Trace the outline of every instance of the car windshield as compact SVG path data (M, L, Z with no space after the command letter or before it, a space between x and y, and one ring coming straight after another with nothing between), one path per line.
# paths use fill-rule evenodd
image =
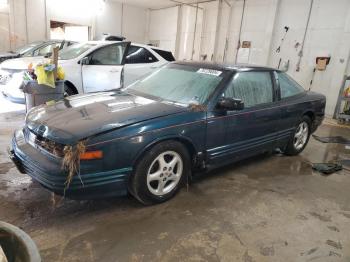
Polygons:
M139 95L149 96L183 105L198 104L204 104L210 95L220 83L225 73L222 71L196 67L188 65L171 64L160 69L148 76L130 85L124 89L124 91L138 94Z
M24 54L31 51L37 47L38 46L44 43L43 41L36 41L38 42L34 42L18 48L15 51L15 53L22 54Z
M67 48L60 51L59 54L59 59L63 60L67 60L76 58L94 46L96 46L96 44L86 43L77 43L79 44L75 44Z

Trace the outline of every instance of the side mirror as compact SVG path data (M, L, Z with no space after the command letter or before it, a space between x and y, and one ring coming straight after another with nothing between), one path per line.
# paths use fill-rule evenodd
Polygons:
M81 59L78 63L82 65L88 65L89 63L89 58L87 57L85 57Z
M243 110L244 108L244 104L241 99L226 98L222 98L218 101L217 108L222 109L228 111L239 110Z
M47 58L50 58L52 56L52 52L50 52L46 53L47 54L43 57Z

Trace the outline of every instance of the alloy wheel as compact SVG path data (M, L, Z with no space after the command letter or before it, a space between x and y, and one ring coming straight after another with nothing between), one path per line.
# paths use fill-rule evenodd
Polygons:
M299 150L303 148L308 138L309 132L309 128L307 123L303 121L304 122L301 122L296 130L294 137L293 144L296 150Z
M173 151L167 151L158 155L151 164L148 170L147 177L147 186L150 192L155 195L160 196L170 193L176 187L180 180L183 173L183 161L181 157L177 152Z

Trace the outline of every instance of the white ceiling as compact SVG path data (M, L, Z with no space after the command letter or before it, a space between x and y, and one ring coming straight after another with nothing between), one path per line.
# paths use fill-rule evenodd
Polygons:
M121 2L127 4L154 9L168 7L177 5L179 3L194 4L202 2L206 2L209 0L112 0L110 1Z

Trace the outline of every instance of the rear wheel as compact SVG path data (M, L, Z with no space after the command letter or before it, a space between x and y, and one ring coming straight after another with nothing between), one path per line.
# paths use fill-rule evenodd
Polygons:
M190 158L186 148L181 143L174 141L166 141L156 145L146 154L142 158L137 165L135 171L134 175L130 182L129 189L131 194L132 194L142 203L146 205L164 202L173 197L178 191L189 174L191 169L190 162Z
M304 115L302 119L297 126L293 135L290 139L284 153L287 155L296 155L302 152L306 146L309 140L310 134L311 121L309 117L305 116Z

